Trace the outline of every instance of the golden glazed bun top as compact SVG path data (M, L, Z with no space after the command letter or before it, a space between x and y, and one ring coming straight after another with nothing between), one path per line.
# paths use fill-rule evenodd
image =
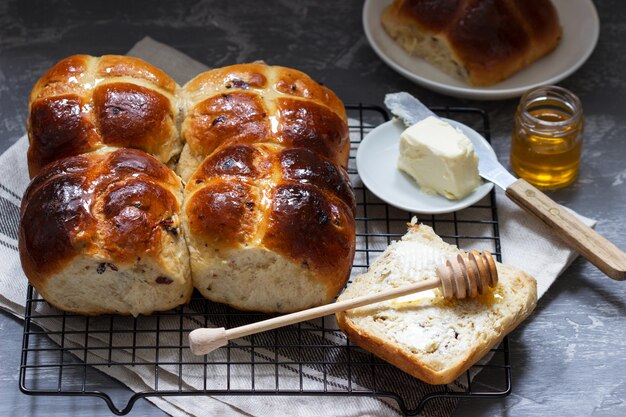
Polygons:
M118 56L105 56L98 58L85 55L75 55L64 59L51 68L36 84L30 96L28 123L29 143L28 159L30 176L34 177L44 166L59 159L96 150L104 146L128 147L144 150L163 162L167 162L180 152L182 146L176 125L179 112L176 95L178 85L161 70L137 58Z
M349 154L349 135L345 110L342 103L331 90L311 79L308 75L293 69L277 66L269 66L263 63L253 63L229 66L202 73L184 86L184 94L188 111L181 131L193 155L206 156L225 143L252 143L271 142L290 147L304 147L332 160L336 164L346 167Z

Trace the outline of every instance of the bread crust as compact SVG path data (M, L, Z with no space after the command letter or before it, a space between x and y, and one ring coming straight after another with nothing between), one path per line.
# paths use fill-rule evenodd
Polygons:
M394 365L410 375L430 384L448 384L455 380L491 350L499 344L505 336L516 328L533 310L536 304L536 281L524 272L510 266L497 263L500 284L497 289L503 298L499 303L510 303L512 310L505 316L499 316L495 331L475 336L467 350L457 356L446 358L444 365L437 361L430 361L427 352L411 351L412 347L399 342L390 335L382 332L374 332L362 318L378 315L383 317L395 308L393 303L381 304L366 310L357 309L335 314L341 330L357 345ZM385 260L393 250L393 244L370 268L369 272L357 278L341 295L338 300L349 299L373 291L382 291L386 286L381 283L385 276ZM403 239L418 240L443 253L458 253L456 248L448 245L435 235L430 227L422 225L413 225ZM438 300L428 314L434 314L438 311L451 313L458 311L459 316L465 314L470 316L463 322L469 325L473 320L471 311L475 311L477 321L482 312L491 310L489 305L464 309L463 305L469 303L480 303L486 301L456 301L451 303ZM414 314L406 319L416 322L420 320L419 308ZM494 314L498 314L495 307L491 307Z
M558 16L550 0L446 0L442 1L422 0L396 0L385 9L381 18L384 29L409 53L422 57L450 75L476 86L488 86L502 81L554 49L558 44L561 34Z

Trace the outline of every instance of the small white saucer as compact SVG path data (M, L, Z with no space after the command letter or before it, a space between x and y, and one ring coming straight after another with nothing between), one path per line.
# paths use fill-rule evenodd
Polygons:
M400 136L406 127L400 120L395 119L384 123L375 128L363 139L358 148L356 158L356 164L359 175L365 186L374 194L382 200L391 205L407 211L425 214L432 214L449 213L463 209L479 201L490 192L493 187L492 183L484 181L479 187L466 197L460 200L449 200L442 196L424 193L412 178L397 168ZM459 129L477 146L481 143L486 146L495 154L489 143L479 133L463 124L452 120L441 118Z

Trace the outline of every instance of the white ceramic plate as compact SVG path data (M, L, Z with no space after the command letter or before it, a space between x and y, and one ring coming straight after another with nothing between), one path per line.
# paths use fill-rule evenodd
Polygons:
M557 10L563 31L561 42L555 50L504 81L490 87L474 87L451 77L421 59L408 54L387 35L380 22L382 11L392 0L366 0L363 11L363 23L366 36L370 44L379 57L395 70L409 79L424 87L440 93L456 97L486 100L503 99L520 96L526 91L537 86L554 84L567 77L579 68L589 57L596 45L599 34L599 20L597 12L591 0L552 0Z
M358 148L356 158L356 165L361 180L368 189L382 200L394 206L407 211L425 214L436 214L453 212L467 207L479 201L492 190L493 184L489 182L484 182L472 193L463 199L459 200L449 200L441 196L424 193L410 176L398 170L396 165L399 154L399 146L400 136L406 127L400 120L396 119L384 123L374 129L363 139ZM461 123L445 118L453 126L458 128L477 146L481 142L487 146L496 157L490 144L477 132Z

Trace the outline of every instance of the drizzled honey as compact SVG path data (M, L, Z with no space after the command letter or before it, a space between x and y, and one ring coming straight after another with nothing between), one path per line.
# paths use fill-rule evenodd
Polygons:
M577 177L581 155L584 124L581 105L579 99L569 91L555 86L539 87L527 93L522 97L516 113L514 130L512 135L511 158L511 165L515 174L539 188L548 189L558 188L571 184Z

